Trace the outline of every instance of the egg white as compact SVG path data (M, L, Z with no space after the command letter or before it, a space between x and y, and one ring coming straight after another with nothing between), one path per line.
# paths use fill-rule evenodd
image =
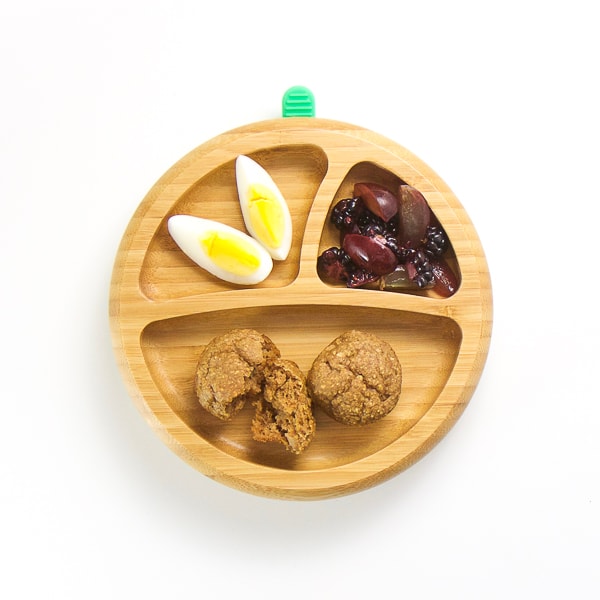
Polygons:
M288 205L278 187L265 169L252 159L244 155L239 155L236 160L236 179L240 206L246 227L252 236L262 244L274 260L285 260L289 253L292 241L292 221ZM253 223L251 203L252 187L258 185L268 190L280 213L281 221L276 231L280 239L278 243L274 243L265 236L261 229Z
M259 283L268 277L273 267L272 258L262 245L245 233L219 222L189 215L174 215L168 219L168 231L181 250L198 265L213 275L225 281L240 285L253 285ZM216 255L212 257L209 248L214 240L228 251L222 253L212 252Z

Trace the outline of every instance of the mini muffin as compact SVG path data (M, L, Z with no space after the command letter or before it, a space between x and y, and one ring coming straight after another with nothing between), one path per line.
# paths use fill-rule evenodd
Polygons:
M402 372L400 363L392 347L385 341L370 333L353 330L341 335L328 345L316 358L307 376L307 388L314 403L319 406L332 418L342 423L352 425L363 425L377 421L389 413L397 404L401 390L402 380Z
M234 329L211 340L202 352L196 369L195 387L199 402L209 412L220 419L228 420L241 410L247 400L251 400L261 394L264 381L265 367L281 354L270 338L252 329Z
M280 359L276 359L266 367L263 391L263 396L256 399L254 403L256 410L252 423L252 432L254 440L262 442L277 442L284 445L287 450L295 454L299 454L307 448L315 433L316 423L312 413L311 400L307 393L304 375L294 361Z

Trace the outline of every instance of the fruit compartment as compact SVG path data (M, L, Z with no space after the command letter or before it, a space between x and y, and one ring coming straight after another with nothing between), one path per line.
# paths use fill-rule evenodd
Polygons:
M319 257L328 248L341 246L341 234L331 221L331 215L336 204L341 200L353 197L354 184L361 183L374 183L384 187L395 193L402 184L415 185L412 183L404 180L388 169L370 161L364 161L356 164L351 167L341 182L329 206L319 242L318 253ZM445 228L448 245L443 256L456 278L457 284L457 291L460 286L461 278L460 270L455 250L447 229ZM400 293L428 297L440 297L429 288L403 288L396 291L386 290L386 293ZM432 225L436 225L441 227L440 222L434 208L428 200L429 207L432 214ZM333 282L321 276L322 281L332 287L345 287L345 282ZM366 285L365 289L379 289L379 283L375 282ZM418 190L425 195L427 201L427 193L423 190Z
M417 423L427 412L443 390L453 370L462 342L462 331L455 321L445 317L385 308L353 306L333 306L308 304L237 308L171 318L153 322L146 326L141 337L141 345L146 365L159 392L173 411L195 435L232 457L269 467L293 470L319 470L344 465L371 455L397 440ZM249 404L229 422L221 421L199 407L194 388L195 369L202 349L213 338L237 327L253 328L268 335L280 349L282 356L295 361L305 374L320 351L337 336L350 329L365 329L388 341L396 352L403 367L403 387L399 403L391 413L379 422L360 427L347 426L333 421L316 407L317 433L309 448L301 456L293 456L280 445L272 443L263 444L253 441L249 430L254 408Z
M166 300L241 288L217 278L200 268L182 253L168 233L167 224L169 217L175 214L187 214L218 221L246 232L239 204L235 176L235 159L225 162L206 174L185 191L161 221L148 246L140 273L140 289L149 300ZM328 159L324 151L316 145L292 144L264 148L246 154L267 170L288 202L293 222L293 236L292 245L288 258L284 261L274 261L273 270L266 280L253 287L262 288L284 287L295 280L299 271L301 247L307 220L315 195L327 171Z

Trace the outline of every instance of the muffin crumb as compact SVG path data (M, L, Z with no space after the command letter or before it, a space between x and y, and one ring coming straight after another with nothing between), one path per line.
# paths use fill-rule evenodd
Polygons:
M277 359L266 366L263 396L254 401L256 410L252 425L252 431L254 439L261 442L277 442L283 444L287 450L295 454L299 454L307 448L315 434L316 422L312 413L311 400L307 393L304 376L296 363L289 360Z

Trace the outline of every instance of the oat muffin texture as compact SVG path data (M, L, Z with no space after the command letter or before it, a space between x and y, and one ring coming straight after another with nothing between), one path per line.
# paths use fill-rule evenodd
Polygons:
M247 400L251 400L262 393L265 366L280 356L279 351L269 337L251 329L234 329L211 340L202 352L197 366L195 382L196 394L201 405L209 412L220 419L227 420L241 410Z
M341 335L332 342L317 356L307 376L307 387L312 400L334 419L342 423L352 425L363 425L379 420L390 412L397 404L401 390L402 380L402 372L400 363L392 347L385 341L370 333L354 330Z
M295 454L299 454L307 448L315 433L316 423L312 413L311 400L307 393L305 378L298 366L293 361L282 359L276 359L266 366L263 392L263 396L256 399L254 403L256 410L251 426L254 440L262 442L277 442L284 445L287 450Z

